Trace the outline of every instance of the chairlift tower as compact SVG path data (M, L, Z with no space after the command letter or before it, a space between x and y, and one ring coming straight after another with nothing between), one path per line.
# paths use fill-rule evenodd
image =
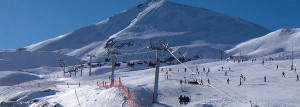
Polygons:
M65 68L66 66L62 58L58 60L59 62L59 66L61 67L63 72L63 76L65 76Z
M92 62L92 57L96 57L95 56L94 54L87 54L87 57L88 55L90 59L89 64L90 64L89 67L89 76L91 76L91 72Z
M80 76L82 76L83 66L84 68L83 63L84 62L81 62L80 65Z
M155 103L159 102L157 101L158 99L158 86L159 74L160 58L160 52L161 50L165 50L168 49L168 42L167 45L164 45L162 41L161 40L157 41L154 45L151 41L152 40L149 40L150 44L151 45L147 47L152 50L156 50L156 63L155 76L154 89L153 98L152 102Z
M107 53L112 55L111 58L112 69L110 70L112 71L111 74L111 83L113 86L114 82L114 75L115 63L116 55L120 54L120 51L116 49L110 49L107 51L109 52Z
M66 66L62 57L61 52L62 47L58 47L58 58L59 66L62 68L63 72L63 76L65 76L65 66Z

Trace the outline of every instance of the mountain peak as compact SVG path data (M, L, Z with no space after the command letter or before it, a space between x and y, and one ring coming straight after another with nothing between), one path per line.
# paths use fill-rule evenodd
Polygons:
M148 39L157 40L166 40L171 42L170 46L178 49L187 51L186 55L190 54L191 56L195 52L188 52L188 50L200 49L204 51L207 50L214 51L227 49L234 45L253 38L265 35L265 34L271 32L268 29L243 20L225 15L205 9L196 7L186 6L181 4L170 2L166 0L147 0L138 5L113 16L106 20L93 25L81 28L65 35L64 36L49 40L27 47L27 50L32 51L56 51L58 47L62 47L62 53L80 58L85 57L85 53L93 52L97 55L101 55L106 53L106 47L117 47L123 49L137 49L145 47L147 44Z

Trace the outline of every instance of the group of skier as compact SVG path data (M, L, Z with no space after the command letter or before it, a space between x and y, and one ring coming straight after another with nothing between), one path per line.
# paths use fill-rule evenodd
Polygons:
M183 95L185 96L180 95L178 99L180 104L180 105L184 105L182 104L187 105L187 103L191 102L190 101L190 97Z

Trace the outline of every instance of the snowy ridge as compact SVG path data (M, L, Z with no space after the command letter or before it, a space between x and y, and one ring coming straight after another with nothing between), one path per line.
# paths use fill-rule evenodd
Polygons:
M79 62L76 58L64 55L59 55L58 53L52 52L30 52L23 50L8 50L4 51L0 51L0 67L1 65L0 71L4 71L9 70L7 71L14 70L30 69L40 67L42 66L57 67L59 66L58 62L59 58L63 58L66 65L73 65L78 63Z
M93 42L103 41L113 34L125 28L136 15L139 11L139 9L135 8L131 8L107 19L96 24L90 25L79 29L72 32L59 37L41 42L40 43L29 46L26 47L28 51L52 51L56 50L60 47L64 48L65 49L77 49L85 46Z
M262 37L256 38L240 44L238 45L234 48L226 51L227 53L231 55L238 56L241 51L242 56L255 57L266 57L281 58L281 59L291 55L292 48L292 46L296 57L300 56L299 55L300 47L300 28L292 28L290 29L281 29L270 33Z

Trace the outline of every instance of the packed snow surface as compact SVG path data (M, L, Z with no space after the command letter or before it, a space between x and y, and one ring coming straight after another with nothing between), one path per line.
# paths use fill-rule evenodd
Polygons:
M159 103L153 104L152 99L154 76L154 68L147 69L145 64L137 65L133 68L129 68L123 63L116 70L115 74L116 78L120 77L122 82L130 91L135 102L147 106L152 106L156 107L163 106L181 106L177 98L181 95L189 96L192 100L185 106L198 107L249 107L251 104L263 107L296 107L300 106L299 100L300 98L300 81L296 81L296 75L299 75L299 71L290 71L290 60L284 60L265 61L263 65L259 59L253 62L249 61L240 62L226 61L217 61L211 59L197 60L185 63L188 68L185 73L183 64L166 66L160 67L159 80L159 95L158 99ZM84 68L82 77L77 74L76 78L73 73L71 78L67 73L64 78L59 68L51 67L44 67L33 69L27 69L26 72L10 71L0 72L1 76L0 78L1 82L16 81L12 79L4 79L10 77L19 78L20 86L14 84L14 86L1 86L0 99L2 105L7 105L12 104L16 105L39 106L44 105L48 106L55 105L70 107L69 106L100 106L130 106L125 94L119 87L115 87L107 89L97 86L96 82L106 81L109 85L110 65L105 65L101 67L94 67L92 70L92 76L88 77L88 68ZM200 82L200 77L203 81L203 85L195 84L188 84L189 81L195 81ZM40 83L41 87L36 86L26 87L26 84L36 84ZM240 85L240 77L241 73L246 80L242 79L242 85ZM56 86L42 86L46 84L56 84ZM295 64L300 63L300 60L296 59ZM198 68L199 74L197 74L196 66ZM285 72L284 78L281 72ZM266 82L264 82L264 76L266 76ZM225 81L229 78L229 84ZM180 86L180 80L184 81ZM209 67L210 72L206 75ZM168 71L168 80L167 78L166 71ZM207 83L208 79L210 79L210 84ZM67 83L71 84L68 89ZM31 80L27 78L34 76ZM81 84L80 88L78 85L79 81ZM206 70L203 72L203 67ZM224 75L227 71L227 76ZM277 70L276 65L279 66Z

